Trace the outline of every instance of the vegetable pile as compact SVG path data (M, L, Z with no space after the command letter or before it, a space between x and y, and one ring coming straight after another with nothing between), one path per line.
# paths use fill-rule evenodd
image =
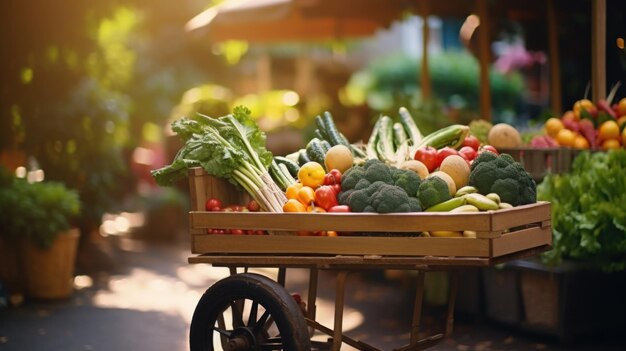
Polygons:
M202 167L208 174L226 179L230 182L241 187L256 200L265 211L276 212L282 212L282 206L287 200L284 193L274 181L267 171L273 160L273 155L265 147L266 136L250 117L250 111L244 107L236 107L232 114L218 118L213 118L200 114L190 118L182 118L172 123L172 129L185 143L175 157L174 161L169 165L151 172L153 176L159 185L171 185L176 179L187 176L187 170L192 167Z
M543 255L546 262L556 264L563 258L584 260L606 271L624 271L626 267L626 149L595 153L583 152L574 161L571 172L559 175L548 175L538 187L538 196L540 200L552 201L553 249Z

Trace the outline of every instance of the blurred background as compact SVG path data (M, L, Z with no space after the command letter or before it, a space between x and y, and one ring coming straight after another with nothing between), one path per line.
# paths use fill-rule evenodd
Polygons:
M171 188L157 188L149 171L169 163L180 146L169 128L171 121L198 112L217 117L227 114L237 105L246 105L268 137L268 148L279 156L300 149L313 133L315 115L331 110L339 128L352 141L367 140L374 120L382 113L395 113L400 105L410 107L423 123L418 126L426 133L456 122L465 124L478 119L509 123L523 130L542 125L547 118L560 115L582 97L591 97L592 61L592 0L462 1L258 1L251 5L241 1L197 0L105 0L79 1L24 0L0 2L0 164L6 171L34 182L56 181L78 194L82 210L72 221L81 232L77 255L77 272L106 268L113 264L103 243L129 232L153 239L186 240L187 185L183 183ZM606 15L606 90L626 78L626 55L624 49L626 3L620 0L608 0ZM626 96L625 87L617 89L617 97Z

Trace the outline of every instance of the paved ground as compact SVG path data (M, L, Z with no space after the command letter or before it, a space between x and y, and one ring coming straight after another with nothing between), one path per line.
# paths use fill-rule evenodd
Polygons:
M91 271L77 279L77 289L69 300L57 301L27 301L18 307L0 309L0 351L81 351L120 350L181 351L188 350L187 341L189 324L195 305L203 291L214 282L227 274L226 270L200 265L189 265L186 261L189 251L185 244L169 243L161 244L138 240L108 238L106 242L108 255L114 264L101 265L99 272ZM349 277L344 323L350 328L349 335L386 350L401 346L407 342L411 315L413 292L399 280L388 280L379 274L354 274ZM552 339L525 334L499 326L460 316L456 320L454 335L431 349L440 350L624 350L617 340L602 342L580 342L575 345L560 345ZM318 305L318 321L332 327L332 304L334 300L334 276L328 272L322 272L320 278L320 299ZM295 270L289 273L287 283L289 290L300 292L305 296L306 271ZM440 308L428 308L423 319L426 332L442 329ZM273 271L262 271L272 276Z

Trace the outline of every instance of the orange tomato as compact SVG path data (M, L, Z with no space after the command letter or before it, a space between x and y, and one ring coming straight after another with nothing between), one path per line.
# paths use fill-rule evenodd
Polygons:
M326 174L324 167L320 164L313 161L311 161L306 163L299 169L298 174L298 180L305 186L315 189L323 184L324 177Z
M590 147L589 143L587 139L581 135L577 135L575 138L574 142L573 147L579 149L587 149Z
M602 145L601 145L604 150L617 149L618 149L621 147L620 142L619 140L613 139L609 139L602 142Z
M626 129L625 127L622 131L622 146L626 147Z
M299 201L306 206L308 206L314 203L315 197L315 192L312 187L306 186L304 186L298 191L297 196L297 200Z
M620 128L622 127L622 125L626 123L626 115L624 115L620 116L617 120L617 122Z
M570 147L574 146L575 139L576 137L576 133L568 129L563 129L558 132L556 139L557 143L561 146L570 146Z
M283 206L283 211L286 212L306 212L306 206L299 201L295 199L288 199L286 203Z
M619 126L617 122L613 120L609 120L601 124L598 130L598 137L602 140L619 139L620 133Z
M547 120L544 125L545 130L547 135L551 136L552 137L556 137L559 131L563 129L564 129L564 125L562 121L558 118L552 117Z
M299 190L303 187L303 184L298 182L289 186L286 190L286 195L287 199L297 199Z

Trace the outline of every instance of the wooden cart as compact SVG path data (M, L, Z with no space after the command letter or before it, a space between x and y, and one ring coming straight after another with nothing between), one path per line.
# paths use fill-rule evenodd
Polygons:
M484 267L514 259L531 256L548 249L551 243L550 203L543 202L503 210L474 213L412 213L384 214L362 213L277 213L255 212L205 212L204 208L207 198L218 198L227 203L242 203L242 195L226 182L206 175L201 168L189 170L192 205L190 216L192 253L196 255L189 258L189 263L204 263L230 268L232 275L211 286L199 301L191 323L190 346L192 351L221 349L230 350L339 350L343 342L359 350L378 350L374 347L343 334L342 330L345 284L349 272L359 270L403 269L417 271L417 286L410 335L410 344L397 350L419 350L428 348L452 333L454 304L457 290L456 271L470 267ZM422 339L418 338L424 288L424 272L431 270L450 270L452 279L446 321L445 332ZM335 317L332 329L315 321L319 270L333 270L336 274ZM310 273L306 309L287 293L284 287L286 268L307 268ZM208 228L266 229L273 235L207 235ZM470 230L476 232L476 238L420 237L421 232L434 230ZM237 273L236 267L274 267L280 269L277 282L256 274ZM297 231L317 231L332 230L349 235L333 237L292 235ZM327 342L310 341L314 330L331 336Z

